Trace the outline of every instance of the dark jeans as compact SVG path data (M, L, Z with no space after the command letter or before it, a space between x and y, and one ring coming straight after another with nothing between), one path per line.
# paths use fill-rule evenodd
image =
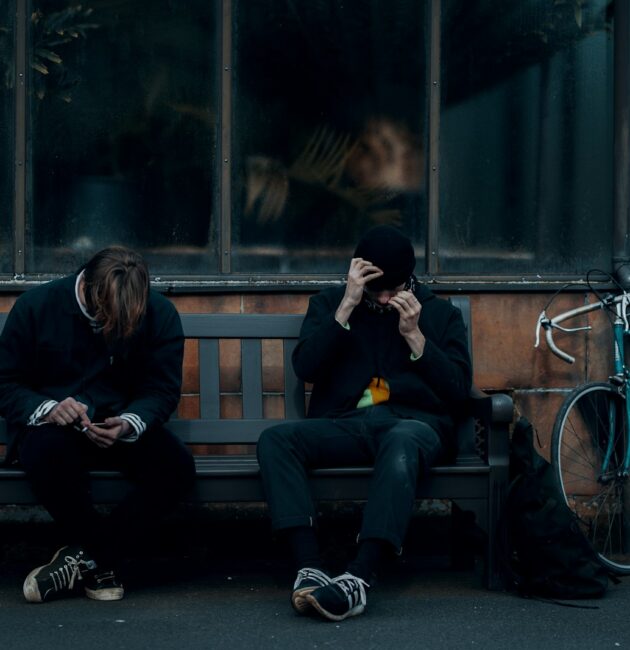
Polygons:
M25 428L19 446L19 458L37 497L60 527L67 544L81 544L101 565L113 567L118 564L130 546L137 543L151 528L161 516L176 504L193 485L195 471L193 457L179 439L165 428L158 427L145 431L138 441L130 443L118 442L108 448L100 448L73 428L50 424ZM120 471L133 483L133 488L123 501L106 517L99 514L92 505L88 469L115 469Z
M277 425L264 431L259 440L257 451L265 492L269 504L274 530L303 526L313 526L316 512L309 489L307 474L308 469L347 466L373 466L374 470L370 484L368 500L364 511L360 539L379 539L391 543L398 552L401 548L411 515L418 480L439 457L441 450L441 441L436 431L424 422L395 418L386 405L355 410L344 417L333 419L309 419Z

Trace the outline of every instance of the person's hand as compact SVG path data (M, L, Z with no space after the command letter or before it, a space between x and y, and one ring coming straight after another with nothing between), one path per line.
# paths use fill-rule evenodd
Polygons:
M42 420L48 422L62 426L70 425L76 422L83 426L90 422L86 414L88 409L87 405L79 402L72 397L68 397L57 404Z
M395 308L399 314L399 332L405 339L409 345L414 355L421 356L424 349L425 337L421 332L418 325L422 307L420 303L412 292L404 290L399 292L389 300L389 304Z
M361 258L353 258L351 261L344 295L335 315L336 320L344 325L348 322L349 317L353 310L361 301L366 285L370 282L382 276L383 272L380 268L374 265L370 262Z
M99 447L104 448L109 447L115 443L119 438L124 436L129 433L131 429L131 425L128 421L118 417L109 417L104 422L104 426L98 426L92 423L88 424L84 432L87 437Z

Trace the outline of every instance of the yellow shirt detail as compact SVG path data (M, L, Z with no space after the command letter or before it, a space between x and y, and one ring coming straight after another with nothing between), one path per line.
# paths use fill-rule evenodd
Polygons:
M356 407L361 408L386 402L389 400L390 392L389 385L385 379L377 377L373 377L358 403Z

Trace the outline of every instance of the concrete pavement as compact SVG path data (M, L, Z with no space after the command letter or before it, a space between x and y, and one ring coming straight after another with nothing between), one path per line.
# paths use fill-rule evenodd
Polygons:
M604 599L586 603L599 609L579 609L522 599L505 592L490 592L482 587L480 561L473 569L457 572L446 567L444 525L414 519L406 554L386 567L378 586L370 592L366 614L337 624L314 617L298 617L288 604L292 577L281 549L269 543L268 526L264 519L226 520L211 517L203 522L176 521L161 529L152 554L134 557L124 570L127 595L123 601L109 603L95 602L82 597L39 605L26 604L21 594L22 580L32 567L47 560L54 545L50 524L0 523L0 644L8 650L43 648L135 649L280 648L453 648L566 649L630 648L630 579L612 588ZM329 562L342 568L353 530L352 522L347 519L328 522L323 532ZM432 539L432 545L418 541Z

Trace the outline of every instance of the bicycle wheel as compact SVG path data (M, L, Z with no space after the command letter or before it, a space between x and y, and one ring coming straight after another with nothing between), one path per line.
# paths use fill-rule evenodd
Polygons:
M590 383L579 387L566 398L556 418L552 436L551 459L567 504L577 517L582 530L593 546L603 565L612 571L621 575L630 574L630 490L627 477L620 476L620 471L625 455L628 433L625 399L614 386L607 383ZM607 468L602 467L608 449L611 453Z

